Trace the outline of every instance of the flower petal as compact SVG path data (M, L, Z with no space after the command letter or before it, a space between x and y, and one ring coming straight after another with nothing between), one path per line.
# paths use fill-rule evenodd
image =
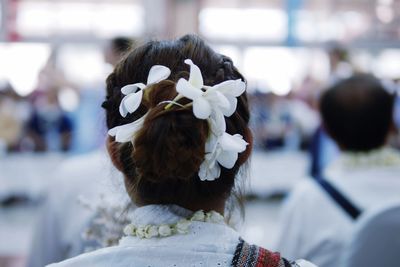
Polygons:
M115 135L116 137L117 132L121 126L116 126L116 127L109 129L108 134L109 135L114 137Z
M211 115L211 111L212 111L210 103L205 99L203 97L199 97L193 100L193 112L196 118L201 119L206 119Z
M219 178L220 176L221 170L219 165L218 164L214 164L214 165L210 170L209 168L209 173L207 177L207 181L212 181Z
M205 147L205 152L208 153L213 153L215 152L218 140L218 138L215 134L211 133L206 142Z
M115 141L121 143L129 142L133 141L133 138L136 132L142 128L144 122L145 116L145 115L139 119L131 123L115 127L109 130L108 133L111 136L115 136Z
M210 122L210 127L213 134L219 136L223 134L226 130L226 124L225 120L224 115L221 111L217 110L214 109L211 114L209 122Z
M136 92L138 88L142 90L146 87L146 85L142 83L134 83L136 84L131 84L125 85L125 86L121 88L121 92L125 95L131 94Z
M236 79L238 80L228 80L214 86L215 88L216 86L217 90L225 95L229 95L237 97L244 93L246 86L246 84L240 79Z
M213 164L213 167L210 167L209 162L205 160L200 166L199 174L199 178L203 181L212 181L218 178L219 178L221 170L218 164Z
M245 150L248 143L242 139L244 138L239 134L231 135L225 132L219 139L219 143L223 151L231 151L239 153L244 151Z
M220 92L215 90L211 91L211 89L210 89L204 93L205 97L214 107L216 107L228 109L230 105L230 103L228 99Z
M184 62L189 65L190 65L190 70L189 83L195 87L200 89L201 88L203 87L203 80L201 72L197 65L194 64L191 59L186 59Z
M136 111L140 105L142 100L143 94L143 92L144 91L140 90L139 91L133 94L130 94L124 98L126 100L122 102L124 105L126 110L130 113L132 113Z
M147 81L147 85L157 83L163 80L167 79L171 72L169 68L165 66L159 65L155 65L150 69Z
M128 113L128 110L126 108L125 102L128 96L125 96L121 101L119 108L119 111L122 117L126 117Z
M224 116L229 117L236 111L237 105L237 98L234 96L230 95L226 95L226 99L230 102L229 103L228 107L222 107L220 108Z
M218 163L222 165L224 167L228 169L232 169L236 162L238 157L238 153L233 151L222 151L219 155L217 159Z
M202 93L201 89L194 87L186 80L182 78L178 80L176 87L177 92L187 98L193 100L202 96L203 92Z

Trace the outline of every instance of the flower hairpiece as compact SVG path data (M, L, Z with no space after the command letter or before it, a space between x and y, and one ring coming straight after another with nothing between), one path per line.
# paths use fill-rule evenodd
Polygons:
M203 181L212 181L219 178L221 170L220 165L228 169L233 168L238 158L238 154L246 150L248 143L238 134L232 135L226 132L226 127L225 116L229 117L235 112L237 105L237 97L241 95L245 90L245 84L241 79L224 81L218 84L211 86L204 85L203 77L198 66L193 63L189 58L184 61L190 66L189 80L182 78L177 81L176 88L178 94L173 100L161 102L167 104L164 109L168 109L173 105L177 105L181 107L186 107L192 105L194 116L199 119L206 119L210 127L210 132L205 147L205 158L199 169L199 178ZM121 101L120 112L122 116L133 112L139 107L142 98L143 90L150 85L165 79L170 75L170 70L164 66L156 65L151 68L148 79L147 85L140 83L125 86L120 90L127 96ZM145 115L138 120L128 124L115 127L109 131L109 135L115 136L117 142L132 142L135 134L142 126L144 121ZM190 104L183 106L176 101L184 97L193 101ZM139 92L134 92L139 88Z
M143 96L143 92L148 86L159 82L168 78L171 72L169 68L161 65L155 65L150 69L146 85L142 83L129 84L121 88L121 92L126 96L122 99L119 110L122 117L126 117L128 113L134 113L140 105Z

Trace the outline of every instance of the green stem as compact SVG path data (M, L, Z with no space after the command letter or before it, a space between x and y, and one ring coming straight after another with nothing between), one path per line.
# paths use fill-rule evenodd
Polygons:
M175 102L181 99L182 97L183 99L183 96L179 94L171 101L174 101ZM166 105L164 109L167 110L174 104L172 103L168 103L170 104Z

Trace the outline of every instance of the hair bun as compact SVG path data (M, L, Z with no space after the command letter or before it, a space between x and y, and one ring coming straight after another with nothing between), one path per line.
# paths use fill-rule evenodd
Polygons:
M146 103L149 109L142 129L137 133L135 137L133 154L132 155L138 177L140 180L144 179L152 183L164 182L168 180L188 180L197 175L200 165L204 159L205 149L205 144L208 133L208 123L204 120L200 120L194 117L190 109L174 109L164 110L165 105L159 105L159 103L168 99L176 94L175 83L167 80L153 85L147 89Z

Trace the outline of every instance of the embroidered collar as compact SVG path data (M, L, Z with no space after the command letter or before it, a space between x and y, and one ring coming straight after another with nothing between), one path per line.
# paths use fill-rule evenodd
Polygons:
M214 211L206 212L200 210L194 213L190 211L175 205L149 205L137 209L133 214L133 218L132 223L127 225L124 229L124 234L128 236L136 236L142 239L144 238L148 239L156 237L165 237L177 234L189 234L190 226L194 221L201 222L206 222L220 224L225 224L224 217L220 214Z

